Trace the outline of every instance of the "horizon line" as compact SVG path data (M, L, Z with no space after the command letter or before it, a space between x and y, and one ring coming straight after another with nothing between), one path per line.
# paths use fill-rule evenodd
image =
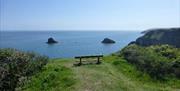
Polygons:
M34 30L0 30L1 31L43 31L41 32L46 31L85 31L83 32L90 31L145 31L143 30L137 30L139 29L135 30L131 29L132 30L123 29L125 30L121 29L123 30L109 30L111 29L105 30L106 29L102 30L104 29L100 30L92 29L93 30L86 29L88 30L83 29L85 30L78 30L76 29L72 30L74 29L64 30L44 30L40 29L42 30L38 30L32 29Z

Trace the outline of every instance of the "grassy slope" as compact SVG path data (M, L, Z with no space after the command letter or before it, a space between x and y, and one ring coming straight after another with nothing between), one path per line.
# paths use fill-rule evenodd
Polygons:
M126 61L114 56L103 57L103 63L99 65L85 65L78 67L74 67L73 64L75 60L73 59L55 59L49 62L43 70L42 72L32 77L32 79L29 83L24 86L23 90L30 91L44 90L51 91L159 91L163 90L172 91L180 90L180 80L174 79L169 80L171 81L163 82L155 81L151 79L148 75L144 74L143 74L135 69L135 67L128 63Z

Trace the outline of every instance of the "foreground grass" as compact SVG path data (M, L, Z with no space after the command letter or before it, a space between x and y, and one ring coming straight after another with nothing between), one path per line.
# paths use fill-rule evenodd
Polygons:
M51 60L53 61L49 61L49 63L43 68L42 72L39 73L32 77L30 81L28 82L27 83L23 88L23 90L32 91L55 91L70 90L74 88L73 85L76 81L73 76L74 76L74 75L71 68L67 67L63 65L62 64L63 60L61 61L55 60Z
M163 81L163 82L151 79L147 74L144 74L139 71L137 71L135 67L124 60L118 57L114 56L108 56L103 58L103 63L99 65L85 65L78 67L74 67L73 64L75 60L73 59L56 59L49 61L49 62L44 68L41 72L32 77L30 81L23 87L23 90L28 91L33 91L31 90L38 91L42 90L45 91L176 91L180 90L180 80L178 79L173 78L167 81Z

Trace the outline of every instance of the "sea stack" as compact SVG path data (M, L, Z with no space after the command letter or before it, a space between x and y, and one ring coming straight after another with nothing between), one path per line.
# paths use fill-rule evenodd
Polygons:
M56 41L51 37L49 39L48 37L48 42L45 43L50 44L59 43Z
M115 41L111 39L107 38L103 38L105 39L100 43L109 44L115 43Z

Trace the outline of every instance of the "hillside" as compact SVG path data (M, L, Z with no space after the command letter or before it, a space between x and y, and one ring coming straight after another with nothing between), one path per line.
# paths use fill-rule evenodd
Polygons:
M172 91L180 90L180 80L175 78L165 81L154 80L147 74L137 70L136 67L130 64L125 60L121 58L114 55L115 56L107 56L103 58L103 63L99 65L94 64L92 65L85 65L77 67L73 66L73 64L75 60L73 59L56 59L49 61L49 63L43 68L42 72L39 73L33 76L31 80L23 87L21 88L25 91L45 91L43 90L50 91L159 91L163 90Z
M157 46L143 47L136 45L129 45L121 51L111 55L103 57L102 64L96 65L98 64L93 64L78 66L73 66L76 60L74 59L48 59L43 56L39 56L38 54L22 52L17 50L11 49L1 49L0 52L1 65L0 72L1 72L0 77L0 90L5 91L35 91L94 91L139 91L160 91L164 90L169 91L176 91L180 90L179 67L180 69L180 53L179 49L166 45ZM87 59L84 61L92 61L92 59Z
M180 28L163 28L159 29L151 29L143 32L144 34L145 35L139 38L134 42L131 42L142 46L147 46L161 44L168 44L176 47L180 47Z

